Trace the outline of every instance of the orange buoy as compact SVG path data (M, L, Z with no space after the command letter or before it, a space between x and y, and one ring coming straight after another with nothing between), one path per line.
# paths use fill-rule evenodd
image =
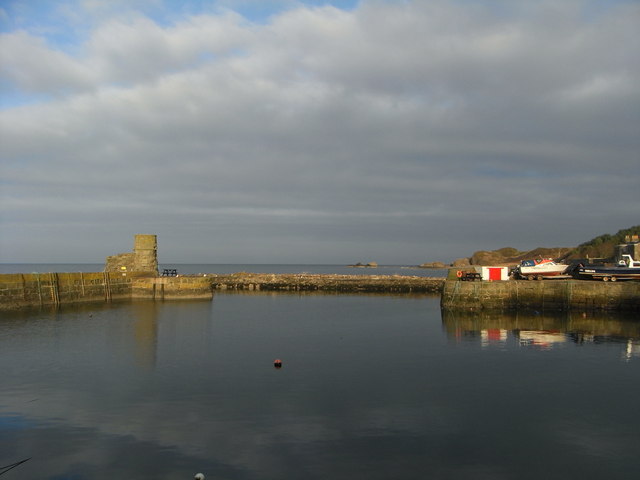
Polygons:
M281 368L282 366L282 360L278 359L275 359L274 362L274 367L277 368Z
M463 274L463 272L459 270L458 270L456 274L458 278L461 278Z

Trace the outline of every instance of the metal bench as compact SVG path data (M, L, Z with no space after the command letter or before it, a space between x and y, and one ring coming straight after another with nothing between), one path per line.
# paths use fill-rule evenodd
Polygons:
M177 276L177 269L163 269L162 276Z
M478 281L482 280L482 277L480 273L474 272L464 272L461 278L459 279L462 281Z

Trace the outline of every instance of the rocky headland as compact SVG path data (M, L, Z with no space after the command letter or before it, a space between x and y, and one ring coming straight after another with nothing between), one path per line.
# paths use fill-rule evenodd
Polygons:
M512 247L506 247L491 251L482 250L474 252L470 257L458 258L449 265L442 262L434 262L424 263L418 266L425 268L438 268L495 265L509 266L518 264L523 260L538 258L552 258L559 261L568 262L586 259L607 261L613 259L617 245L628 242L630 238L637 238L640 233L640 225L621 230L614 234L604 234L594 238L575 247L539 247L531 250L521 251Z

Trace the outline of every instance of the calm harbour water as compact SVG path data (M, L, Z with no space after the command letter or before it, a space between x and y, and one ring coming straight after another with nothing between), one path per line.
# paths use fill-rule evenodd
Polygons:
M0 467L32 456L3 479L190 479L198 471L209 479L592 479L639 479L640 320L622 315L491 315L479 317L440 313L438 297L420 296L218 293L212 302L139 302L73 306L52 310L0 314L0 362L3 380L0 401ZM275 357L284 360L282 369L272 367Z
M376 275L400 275L445 277L448 269L434 269L420 268L416 266L395 266L381 265L376 268L357 268L344 265L251 264L190 264L162 263L158 266L161 273L164 268L177 269L179 274L193 274L204 273L227 274L240 272L286 274L306 273L311 274ZM0 273L23 273L74 272L101 272L104 268L104 264L0 264Z

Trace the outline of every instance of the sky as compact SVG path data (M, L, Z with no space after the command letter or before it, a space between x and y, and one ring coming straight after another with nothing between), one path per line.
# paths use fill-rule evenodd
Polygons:
M640 0L562 0L344 0L340 1L252 0L0 0L0 262L103 262L107 255L132 251L134 234L157 234L160 263L278 263L339 264L364 262L404 266L467 257L477 250L572 246L640 223Z

